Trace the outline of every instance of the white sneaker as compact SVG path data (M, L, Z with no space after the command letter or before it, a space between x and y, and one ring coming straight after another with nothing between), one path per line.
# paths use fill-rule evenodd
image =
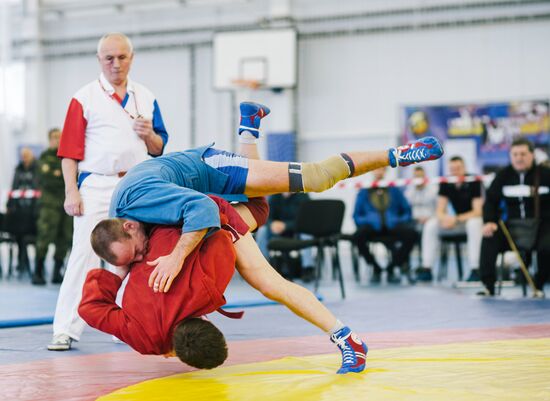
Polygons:
M121 344L125 344L124 342L117 337L113 335L112 336L112 342L114 343Z
M52 340L50 344L48 344L47 348L48 350L57 351L66 351L71 349L72 341L73 341L71 337L65 334L57 334L59 335L54 335Z

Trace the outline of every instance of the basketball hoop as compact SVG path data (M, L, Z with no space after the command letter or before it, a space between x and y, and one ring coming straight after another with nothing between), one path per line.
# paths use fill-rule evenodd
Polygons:
M233 79L232 82L234 85L243 89L257 90L258 88L259 90L262 85L262 84L259 80L249 79Z

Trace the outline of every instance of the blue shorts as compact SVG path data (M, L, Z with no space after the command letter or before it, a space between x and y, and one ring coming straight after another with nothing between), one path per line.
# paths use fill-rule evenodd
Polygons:
M245 190L248 173L248 159L242 156L229 152L213 148L208 148L203 155L203 159L206 164L230 176L223 190L223 193L228 194L243 194Z

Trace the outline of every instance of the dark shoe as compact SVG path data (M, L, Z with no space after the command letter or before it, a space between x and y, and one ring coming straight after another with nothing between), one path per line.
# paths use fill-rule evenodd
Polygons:
M423 268L421 267L417 269L416 273L416 277L418 281L423 282L431 282L433 279L432 270L429 268Z
M64 263L65 262L56 260L55 262L53 275L51 280L52 284L61 284L63 280L63 275L61 272Z
M31 280L33 285L43 285L47 284L43 276L44 268L44 258L40 259L36 259L35 264L35 269Z
M46 281L42 275L35 272L32 277L32 281L31 279L33 285L45 285L46 283Z
M382 274L374 272L376 273L373 273L370 279L370 283L373 284L379 284L381 281L381 275Z
M466 281L469 282L476 282L480 281L479 272L479 270L477 269L473 269L470 274L470 275Z
M54 284L61 284L63 280L64 276L60 273L56 273L55 271L52 277L51 283Z
M495 295L494 288L492 289L484 288L484 289L476 293L477 296L484 297L492 297Z

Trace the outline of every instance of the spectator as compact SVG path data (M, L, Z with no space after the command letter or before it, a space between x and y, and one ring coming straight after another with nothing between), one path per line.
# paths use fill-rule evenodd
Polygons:
M30 196L20 193L18 194L12 194L7 204L6 230L14 234L18 245L18 264L17 271L20 276L30 272L30 267L27 250L27 244L30 236L34 236L36 233L37 200L35 195ZM27 147L22 147L20 153L20 161L15 170L12 185L12 190L37 190L37 166L34 155L31 149Z
M436 216L426 222L422 235L422 260L424 265L421 271L425 278L431 280L433 267L440 243L439 233L466 233L467 239L468 256L470 271L467 281L479 281L479 254L480 250L482 221L481 217L482 203L481 183L479 181L473 182L465 182L459 181L467 176L463 159L459 156L453 156L449 162L450 175L459 179L458 183L441 183L439 190L439 195L437 201ZM452 206L453 213L449 213L449 206Z
M479 295L494 296L496 276L495 266L498 253L510 249L508 244L498 224L498 220L503 218L504 209L500 206L504 203L508 221L516 219L522 220L535 218L537 214L536 209L539 208L539 223L535 248L537 252L538 270L535 277L536 297L544 297L544 286L550 274L550 209L550 167L537 165L534 160L534 151L533 144L525 139L517 139L512 144L510 150L510 165L499 171L487 191L487 196L483 208L483 236L480 260L481 276L485 289ZM535 186L538 174L538 207L533 195ZM533 223L534 230L537 224Z
M411 250L418 238L412 219L411 209L405 197L400 189L393 187L371 188L359 191L356 201L353 217L358 229L355 235L357 245L360 252L368 264L373 265L373 274L370 282L379 283L381 278L381 268L369 249L369 242L381 236L391 237L392 242L390 249L392 255L391 263L388 267L388 272L387 282L392 283L397 283L401 280L394 276L394 267L400 267L402 273L409 274L409 258ZM373 171L375 181L383 180L385 173L385 167Z
M54 269L52 277L52 283L57 284L61 283L63 279L61 272L65 257L71 245L72 229L72 217L66 214L63 207L64 191L64 183L61 168L61 161L57 156L61 132L58 128L53 128L48 132L49 146L41 155L38 161L38 180L41 196L39 203L39 214L37 226L36 252L35 267L32 283L36 285L44 285L46 282L44 278L44 266L49 244L53 243L55 247L54 262Z
M433 216L436 209L437 197L438 188L434 185L430 185L426 183L426 174L424 168L421 166L416 166L413 172L414 178L419 181L419 182L406 188L405 195L412 209L412 214L416 227L417 232L421 234L423 230L425 223ZM417 270L417 279L420 281L432 281L432 276L431 269L427 269L420 267Z

